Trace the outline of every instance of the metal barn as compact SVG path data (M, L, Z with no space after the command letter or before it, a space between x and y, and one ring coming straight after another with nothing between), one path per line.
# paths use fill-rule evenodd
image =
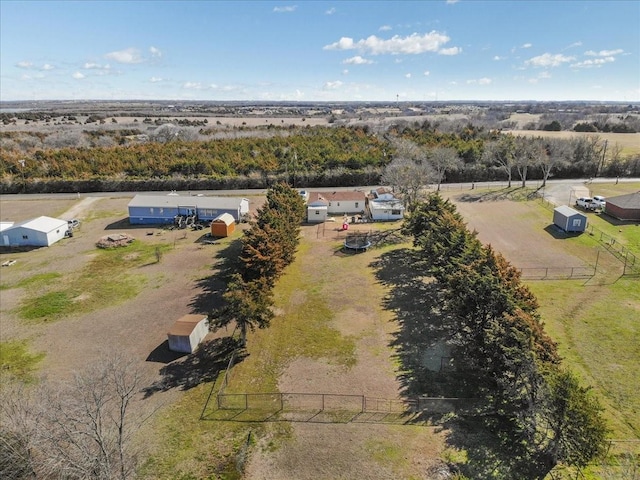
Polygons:
M190 217L200 221L211 221L220 215L226 213L230 214L236 221L240 221L249 211L249 200L245 198L229 197L183 196L173 194L169 195L148 195L138 194L128 203L129 220L131 224L147 225L160 224L171 224L175 222L176 217Z
M7 228L3 229L1 233L3 246L49 246L65 237L66 233L69 229L67 221L46 216L40 216L40 217L12 225Z
M559 206L554 209L553 222L555 225L567 232L584 232L587 226L587 216L579 212L568 206Z

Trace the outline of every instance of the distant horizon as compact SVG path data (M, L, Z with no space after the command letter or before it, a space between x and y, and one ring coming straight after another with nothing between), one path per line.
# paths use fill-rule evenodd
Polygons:
M122 3L109 0L76 1L64 0L4 0L0 2L0 97L1 101L101 101L338 102L612 102L631 103L640 101L640 2L624 0L530 0L334 1L248 0L226 1L130 0Z
M381 100L263 100L226 100L204 99L43 99L33 100L23 99L21 100L0 100L0 105L6 104L43 103L148 103L182 103L187 104L192 103L229 104L319 104L383 104L387 105L400 104L444 104L448 103L461 104L477 104L488 103L507 104L530 103L601 104L640 105L640 101L608 100L536 100L530 99L516 100L398 100L385 101Z

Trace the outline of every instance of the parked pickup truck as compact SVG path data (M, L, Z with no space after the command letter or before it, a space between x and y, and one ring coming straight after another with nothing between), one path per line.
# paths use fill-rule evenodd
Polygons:
M576 204L577 207L580 207L586 210L595 210L602 207L592 198L590 197L581 197L577 199Z
M598 209L599 208L604 208L606 205L606 198L602 196L598 195L595 195L593 198L593 203L595 203Z

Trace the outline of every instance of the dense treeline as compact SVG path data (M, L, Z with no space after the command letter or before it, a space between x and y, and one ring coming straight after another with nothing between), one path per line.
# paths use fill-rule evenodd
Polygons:
M467 227L454 205L433 193L424 203L418 204L403 226L404 233L411 235L423 267L443 289L442 308L445 336L452 347L453 369L450 375L455 379L459 394L483 400L480 407L453 427L463 439L468 435L476 444L463 446L472 452L473 460L461 467L468 478L542 479L558 464L583 466L602 452L607 430L599 404L577 380L574 374L563 367L555 344L544 331L536 299L527 287L520 282L519 272L503 257L489 246L484 246Z
M0 191L4 193L65 191L70 192L163 189L265 188L281 179L297 186L353 185L378 183L384 169L394 157L396 139L404 139L426 148L442 147L455 150L462 163L458 168L449 170L441 180L447 182L460 182L506 180L508 172L485 154L489 146L507 135L467 123L451 126L427 122L394 124L378 132L366 126L299 127L250 132L235 132L236 137L210 139L185 128L166 125L161 126L150 140L118 146L110 136L85 139L86 146L77 147L67 146L73 142L64 136L54 139L49 138L19 145L19 138L4 137L0 169ZM529 178L539 179L549 173L558 178L570 178L603 175L611 176L640 175L640 155L623 157L620 147L608 145L595 135L571 140L554 140L565 145L562 161L554 162L553 172L546 172L543 159L532 159L527 166ZM544 138L515 137L523 143L536 142L542 146L538 151L550 150L552 141ZM64 146L46 148L47 143Z
M302 198L297 191L281 182L268 190L265 203L258 211L256 217L252 220L242 239L242 246L236 271L232 273L223 296L225 305L213 313L211 325L215 328L234 322L239 330L244 345L247 331L251 329L268 327L273 315L273 288L286 267L294 260L300 236L300 227L305 215L305 206Z

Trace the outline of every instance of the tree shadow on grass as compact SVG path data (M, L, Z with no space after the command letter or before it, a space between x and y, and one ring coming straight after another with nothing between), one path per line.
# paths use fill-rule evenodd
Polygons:
M241 239L236 239L231 242L224 248L218 251L215 257L216 261L211 267L211 274L198 280L196 285L200 291L191 301L189 305L192 313L212 312L223 304L222 294L225 292L229 276L237 270L236 267L242 246Z
M238 340L231 337L223 337L201 343L197 350L182 359L168 364L160 369L161 379L143 389L146 399L155 393L167 391L174 388L178 388L182 390L188 390L204 382L214 382L221 371L226 368L233 352L236 351L235 364L241 362L246 356L246 352L239 349Z
M447 444L453 449L466 451L467 461L451 466L452 472L472 473L469 478L491 478L491 471L500 460L495 440L490 435L477 412L482 402L470 398L473 380L456 368L457 360L463 353L455 348L455 323L443 307L445 294L445 288L429 275L427 266L416 252L410 249L397 249L383 254L371 264L378 281L389 289L389 293L383 300L383 307L394 314L399 327L390 344L394 349L399 368L398 379L401 385L401 394L409 401L418 401L418 413L407 423L425 423L439 426L447 435ZM442 403L437 400L432 402L420 397L442 397L455 400L442 402L451 406L450 410L438 408Z
M402 388L402 393L408 399L418 396L441 397L460 397L459 385L451 371L452 328L450 319L442 307L444 303L444 289L428 273L426 267L414 250L407 249L399 249L382 254L372 265L379 281L389 288L389 293L383 300L383 308L393 312L400 328L395 332L391 345L394 349L400 366L399 380Z

